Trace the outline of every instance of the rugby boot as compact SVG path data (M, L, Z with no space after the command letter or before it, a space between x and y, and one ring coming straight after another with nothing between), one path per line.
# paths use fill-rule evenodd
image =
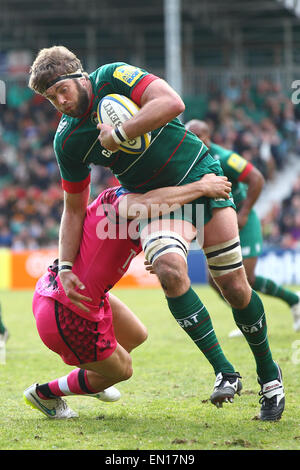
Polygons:
M99 392L92 394L87 395L90 396L91 396L96 398L104 402L114 402L119 400L121 396L121 394L118 389L112 386L107 388L101 392Z
M45 400L40 398L36 392L36 388L38 384L33 384L25 390L23 394L24 398L26 404L39 411L51 419L66 419L78 417L78 414L73 411L61 397L53 398Z
M213 392L210 397L210 401L218 408L222 407L223 403L228 401L232 403L235 395L236 394L240 395L242 389L241 377L238 372L230 373L223 373L221 372L217 374Z
M263 421L276 421L280 419L284 410L285 404L285 396L282 378L282 373L280 368L277 364L278 370L278 375L277 379L264 383L258 378L258 382L261 386L261 391L258 393L261 397L259 401L261 405L261 409L258 418Z

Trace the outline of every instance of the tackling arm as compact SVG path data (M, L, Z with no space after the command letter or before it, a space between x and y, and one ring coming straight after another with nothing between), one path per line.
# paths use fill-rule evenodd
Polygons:
M89 185L80 193L75 193L75 194L64 192L64 208L61 221L59 237L59 261L67 261L74 262L80 243L82 232L82 228L89 197Z
M89 185L80 193L64 193L64 208L60 227L59 240L59 261L60 265L64 261L73 263L77 254L80 244L83 224L89 197ZM84 289L83 285L76 275L70 270L59 273L60 279L66 294L74 304L86 311L89 311L81 303L82 300L91 301L91 299L82 295L76 291L76 288Z
M130 219L137 218L145 218L149 216L156 217L169 213L174 209L174 205L181 206L203 196L214 198L215 197L220 197L228 199L231 188L231 184L225 176L217 176L214 174L206 174L199 180L195 182L181 186L174 186L161 188L150 191L144 194L138 194L132 193L123 197L119 205L119 213L122 217Z

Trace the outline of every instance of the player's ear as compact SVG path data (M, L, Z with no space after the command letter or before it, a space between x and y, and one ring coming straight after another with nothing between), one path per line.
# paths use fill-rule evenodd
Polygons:
M87 87L88 81L88 77L87 77L84 75L83 77L79 78L80 82L82 86Z

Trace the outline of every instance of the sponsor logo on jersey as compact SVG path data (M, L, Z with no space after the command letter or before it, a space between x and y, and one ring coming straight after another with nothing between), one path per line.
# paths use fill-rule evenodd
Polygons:
M127 84L128 86L132 87L141 76L145 73L140 69L133 66L128 65L124 65L116 68L113 74L114 78L116 78Z
M227 162L229 166L230 166L235 170L240 173L243 171L247 164L247 160L235 153L232 153L229 158Z

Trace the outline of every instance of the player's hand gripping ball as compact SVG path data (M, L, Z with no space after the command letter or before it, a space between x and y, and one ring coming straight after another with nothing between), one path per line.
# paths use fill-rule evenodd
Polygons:
M97 109L98 121L100 123L109 125L114 128L118 127L131 118L141 109L131 100L125 96L117 94L109 94L103 98L99 103ZM119 145L119 149L129 154L139 154L145 151L149 147L151 140L151 134L150 132L134 139L123 142Z

